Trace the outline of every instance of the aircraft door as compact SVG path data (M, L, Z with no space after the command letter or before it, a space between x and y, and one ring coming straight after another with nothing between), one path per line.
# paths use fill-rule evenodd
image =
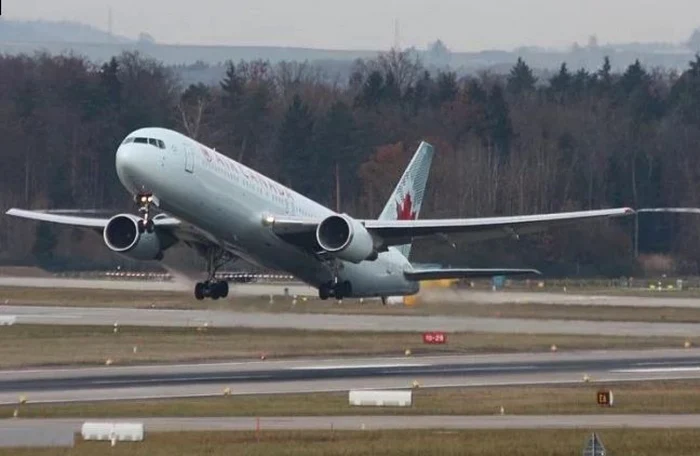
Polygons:
M185 143L183 147L185 158L185 170L190 173L194 173L194 152L191 146Z

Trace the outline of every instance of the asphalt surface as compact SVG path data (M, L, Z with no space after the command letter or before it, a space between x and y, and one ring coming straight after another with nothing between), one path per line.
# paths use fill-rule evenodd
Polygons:
M231 394L263 394L324 391L342 391L371 388L410 388L415 379L423 387L469 386L581 383L585 373L594 381L634 381L654 379L700 378L700 350L612 351L597 351L573 353L550 353L522 355L458 356L313 360L172 365L64 369L44 369L0 371L0 403L16 403L20 395L25 395L30 402L107 400L221 395L224 388L231 388Z
M593 294L578 294L574 292L548 292L536 291L532 292L522 291L492 291L446 288L428 288L422 292L426 301L433 301L455 303L497 304L540 304L578 306L612 306L647 307L700 308L700 298L668 296L673 292L662 291L645 293L645 296L617 296Z
M169 327L193 327L205 325L212 327L234 327L350 331L406 332L417 331L474 332L537 334L601 335L654 337L659 336L694 337L700 334L700 323L605 322L574 320L548 320L443 316L342 315L289 313L262 313L210 310L174 310L152 309L58 307L48 306L19 306L5 305L0 307L0 316L16 316L16 323L59 325L113 325L116 321L121 325Z
M426 301L437 300L444 302L463 302L484 304L529 303L560 305L603 306L671 307L700 308L700 298L673 297L667 294L673 292L660 292L646 296L617 296L556 292L492 291L461 289L424 288L422 295ZM94 289L157 291L174 291L191 292L195 282L184 278L170 281L117 280L16 277L0 277L0 287L14 286L21 287ZM279 296L286 293L290 295L314 297L319 293L315 288L296 282L290 283L270 283L230 284L230 296Z
M0 287L51 288L97 289L120 290L151 291L174 291L191 292L194 288L194 281L183 280L165 281L154 280L150 281L138 280L81 279L55 278L11 277L0 277ZM285 289L290 295L305 296L318 296L318 291L314 288L303 284L295 283L253 283L245 284L231 283L229 294L233 296L258 296L281 295L285 294Z
M593 415L501 416L369 416L297 417L262 417L258 419L249 417L201 418L141 418L110 420L91 420L89 421L143 423L147 432L210 431L254 431L259 426L260 431L283 430L364 430L419 429L573 429L658 428L662 429L675 428L697 428L697 424L700 420L700 415L624 415ZM11 421L3 421L0 427L9 431L15 429L27 430L32 429L36 432L61 432L66 433L79 432L85 420L75 419L35 419L27 420L19 419Z

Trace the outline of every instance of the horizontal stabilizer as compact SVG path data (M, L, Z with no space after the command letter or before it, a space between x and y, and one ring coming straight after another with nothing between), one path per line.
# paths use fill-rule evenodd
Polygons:
M405 277L409 280L415 281L430 280L452 279L467 278L488 278L496 276L504 276L535 275L541 275L541 272L535 269L485 269L464 268L460 269L435 269L413 270L404 272Z

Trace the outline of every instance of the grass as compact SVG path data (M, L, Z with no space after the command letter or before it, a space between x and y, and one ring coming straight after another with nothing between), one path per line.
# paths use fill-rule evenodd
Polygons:
M492 353L548 351L553 344L560 350L583 349L636 349L670 347L682 347L686 339L679 337L650 337L506 334L492 333L450 333L445 345L424 345L421 333L402 333L311 331L287 329L209 328L119 327L116 334L110 326L13 325L0 327L0 368L25 366L88 365L104 364L110 358L115 365L124 364L245 359L258 359L262 353L270 359L278 358L320 356L379 355L403 355L407 348L415 354Z
M27 404L21 406L20 416L24 418L128 418L151 417L301 416L394 415L494 415L500 413L501 405L508 415L583 414L651 414L700 413L700 397L697 392L700 381L696 380L661 381L541 386L506 386L414 389L412 407L358 407L348 405L348 392L330 393L227 396L198 398L53 404ZM610 408L599 407L596 402L596 392L602 388L609 388L614 392L615 406ZM11 417L16 406L0 406L0 417Z
M291 297L276 297L273 303L266 297L245 297L216 301L197 301L188 294L177 292L145 291L51 289L38 289L6 287L0 289L0 302L15 305L29 305L150 308L165 309L189 309L234 310L244 312L362 314L393 315L446 315L474 317L579 320L600 321L679 322L685 323L700 322L700 308L668 307L651 307L584 305L565 305L530 303L484 304L469 302L469 293L465 292L465 302L425 302L412 307L402 306L383 306L376 301L347 300L340 304L333 300L323 301L316 299L299 299L294 304ZM537 295L533 294L534 301Z
M0 456L90 456L107 453L111 455L153 456L204 455L210 456L247 455L300 455L309 456L335 454L346 456L367 455L444 455L515 456L576 455L581 453L592 431L587 429L565 430L460 430L335 431L263 431L258 435L254 432L199 432L149 433L141 443L118 443L111 449L108 442L82 442L78 437L76 447L71 449L0 449ZM612 429L597 432L609 455L655 456L660 455L695 455L700 444L700 433L693 430Z

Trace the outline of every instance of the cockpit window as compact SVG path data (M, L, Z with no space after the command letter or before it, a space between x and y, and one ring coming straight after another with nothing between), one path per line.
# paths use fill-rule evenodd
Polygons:
M136 137L129 137L124 140L122 144L125 144L133 142L134 143L144 144L148 144L157 147L161 149L166 149L164 142L162 140L154 138Z

